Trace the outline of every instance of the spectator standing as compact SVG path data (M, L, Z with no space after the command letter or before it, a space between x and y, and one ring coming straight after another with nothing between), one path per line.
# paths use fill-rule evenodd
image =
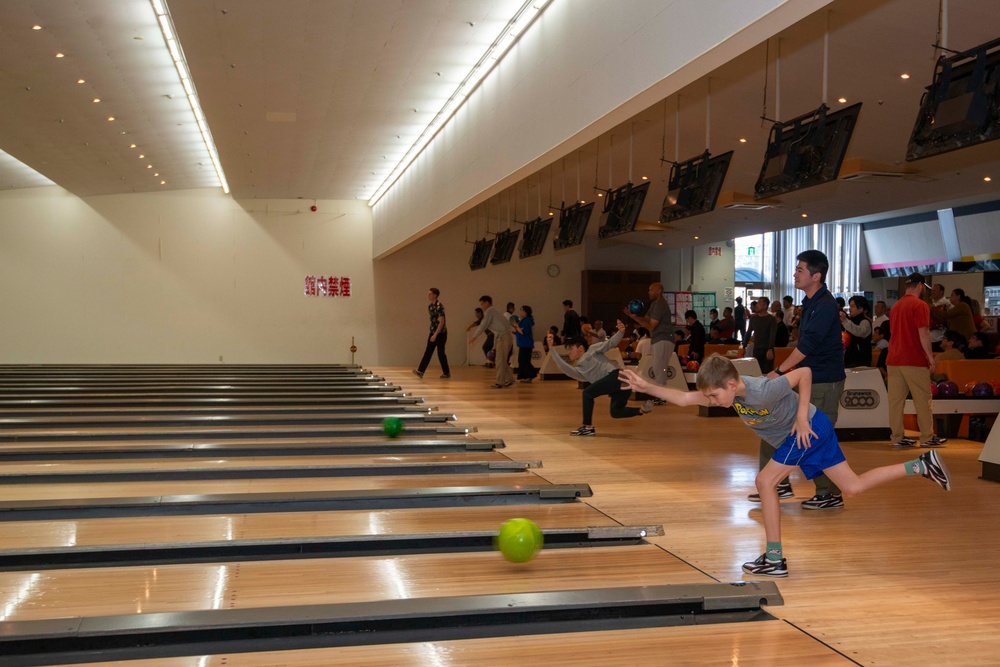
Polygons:
M972 310L971 299L965 295L964 290L957 288L952 291L948 297L951 307L944 310L937 308L931 311L931 317L934 322L945 327L946 330L953 330L967 338L976 332L977 328L974 321Z
M827 416L831 424L836 425L845 378L844 353L839 314L840 308L825 283L830 261L825 254L817 250L806 250L798 255L794 278L796 289L804 291L797 344L789 356L767 376L772 378L780 376L797 366L809 367L812 373L811 403ZM815 495L800 504L806 510L820 510L843 508L843 500L841 490L824 474L815 478ZM794 495L786 477L779 485L779 496L786 498ZM760 465L763 469L772 452L762 440Z
M649 331L651 335L650 354L652 358L652 368L656 383L665 386L667 382L667 368L674 350L672 335L671 310L663 294L663 284L658 282L650 284L648 291L650 302L644 315L634 315L625 308L623 312L635 322ZM665 405L661 399L655 399L654 405Z
M787 347L790 339L789 329L784 320L786 311L782 309L781 305L777 301L771 304L772 315L777 320L774 344L774 348L783 347ZM794 318L794 309L790 307L788 310L792 312ZM790 297L784 297L789 300L790 303Z
M564 322L562 332L563 339L582 335L582 329L580 317L573 309L573 302L570 300L564 300L562 303L564 311Z
M920 432L920 442L928 446L939 446L946 441L934 436L931 406L930 377L935 367L935 359L931 348L930 325L930 309L923 299L926 284L922 273L913 273L905 281L905 293L890 310L890 327L891 335L887 360L887 380L891 439L893 447L916 447L918 442L905 436L903 412L907 395L911 394Z
M787 330L790 328L794 322L795 316L795 310L793 297L790 295L785 295L782 300L782 311L781 318L785 325Z
M741 342L746 346L746 310L743 305L743 301L742 297L736 297L735 301L736 306L733 312L734 318L734 338L736 333L738 333Z
M518 369L517 378L520 382L529 383L534 379L538 371L532 364L532 353L534 348L533 329L534 322L531 305L521 305L519 321L514 326L516 332L515 337L518 350Z
M495 337L495 350L496 382L491 388L502 389L511 386L515 382L509 362L509 358L513 344L513 333L509 319L492 305L492 297L485 295L480 298L480 305L484 312L483 320L471 336L472 341L485 331L491 331Z
M774 354L775 338L777 330L777 320L767 311L771 301L766 297L760 297L756 302L757 312L751 316L747 334L751 339L753 346L753 356L758 362L762 373L766 375L774 369Z
M688 354L689 360L702 361L704 357L706 338L705 328L698 319L696 311L692 310L687 310L685 314L686 327L688 332L688 339L689 345Z
M856 295L851 297L848 302L849 312L840 311L841 324L843 328L850 336L850 340L845 348L844 361L846 369L872 365L872 324L868 317L868 302L865 297Z
M723 309L723 316L719 323L719 327L720 337L724 343L735 343L735 336L736 330L735 323L735 319L733 315L733 310L730 306Z
M889 321L886 304L884 301L879 300L875 302L874 308L873 329L876 328Z

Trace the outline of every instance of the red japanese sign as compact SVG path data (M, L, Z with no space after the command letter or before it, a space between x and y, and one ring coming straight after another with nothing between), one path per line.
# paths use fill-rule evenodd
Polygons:
M350 297L352 290L351 278L347 277L321 276L305 275L303 292L305 296L318 297Z

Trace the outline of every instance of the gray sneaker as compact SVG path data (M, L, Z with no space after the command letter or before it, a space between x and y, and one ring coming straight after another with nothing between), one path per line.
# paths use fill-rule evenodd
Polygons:
M640 408L641 414L647 414L653 411L653 400L646 400Z

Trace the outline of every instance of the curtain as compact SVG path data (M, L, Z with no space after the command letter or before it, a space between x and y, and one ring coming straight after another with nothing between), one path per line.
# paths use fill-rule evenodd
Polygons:
M773 293L775 299L780 299L786 295L791 295L795 303L801 302L801 296L796 294L794 284L794 273L797 263L796 256L803 251L814 247L814 225L774 232L774 268Z

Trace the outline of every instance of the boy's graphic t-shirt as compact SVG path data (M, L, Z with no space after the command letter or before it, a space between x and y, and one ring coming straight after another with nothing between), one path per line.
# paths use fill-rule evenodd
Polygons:
M745 397L736 396L732 405L741 419L756 433L763 439L775 447L779 447L790 434L797 414L799 397L791 388L786 378L780 377L773 379L762 377L740 376L747 389ZM808 415L810 422L817 408L810 404Z

